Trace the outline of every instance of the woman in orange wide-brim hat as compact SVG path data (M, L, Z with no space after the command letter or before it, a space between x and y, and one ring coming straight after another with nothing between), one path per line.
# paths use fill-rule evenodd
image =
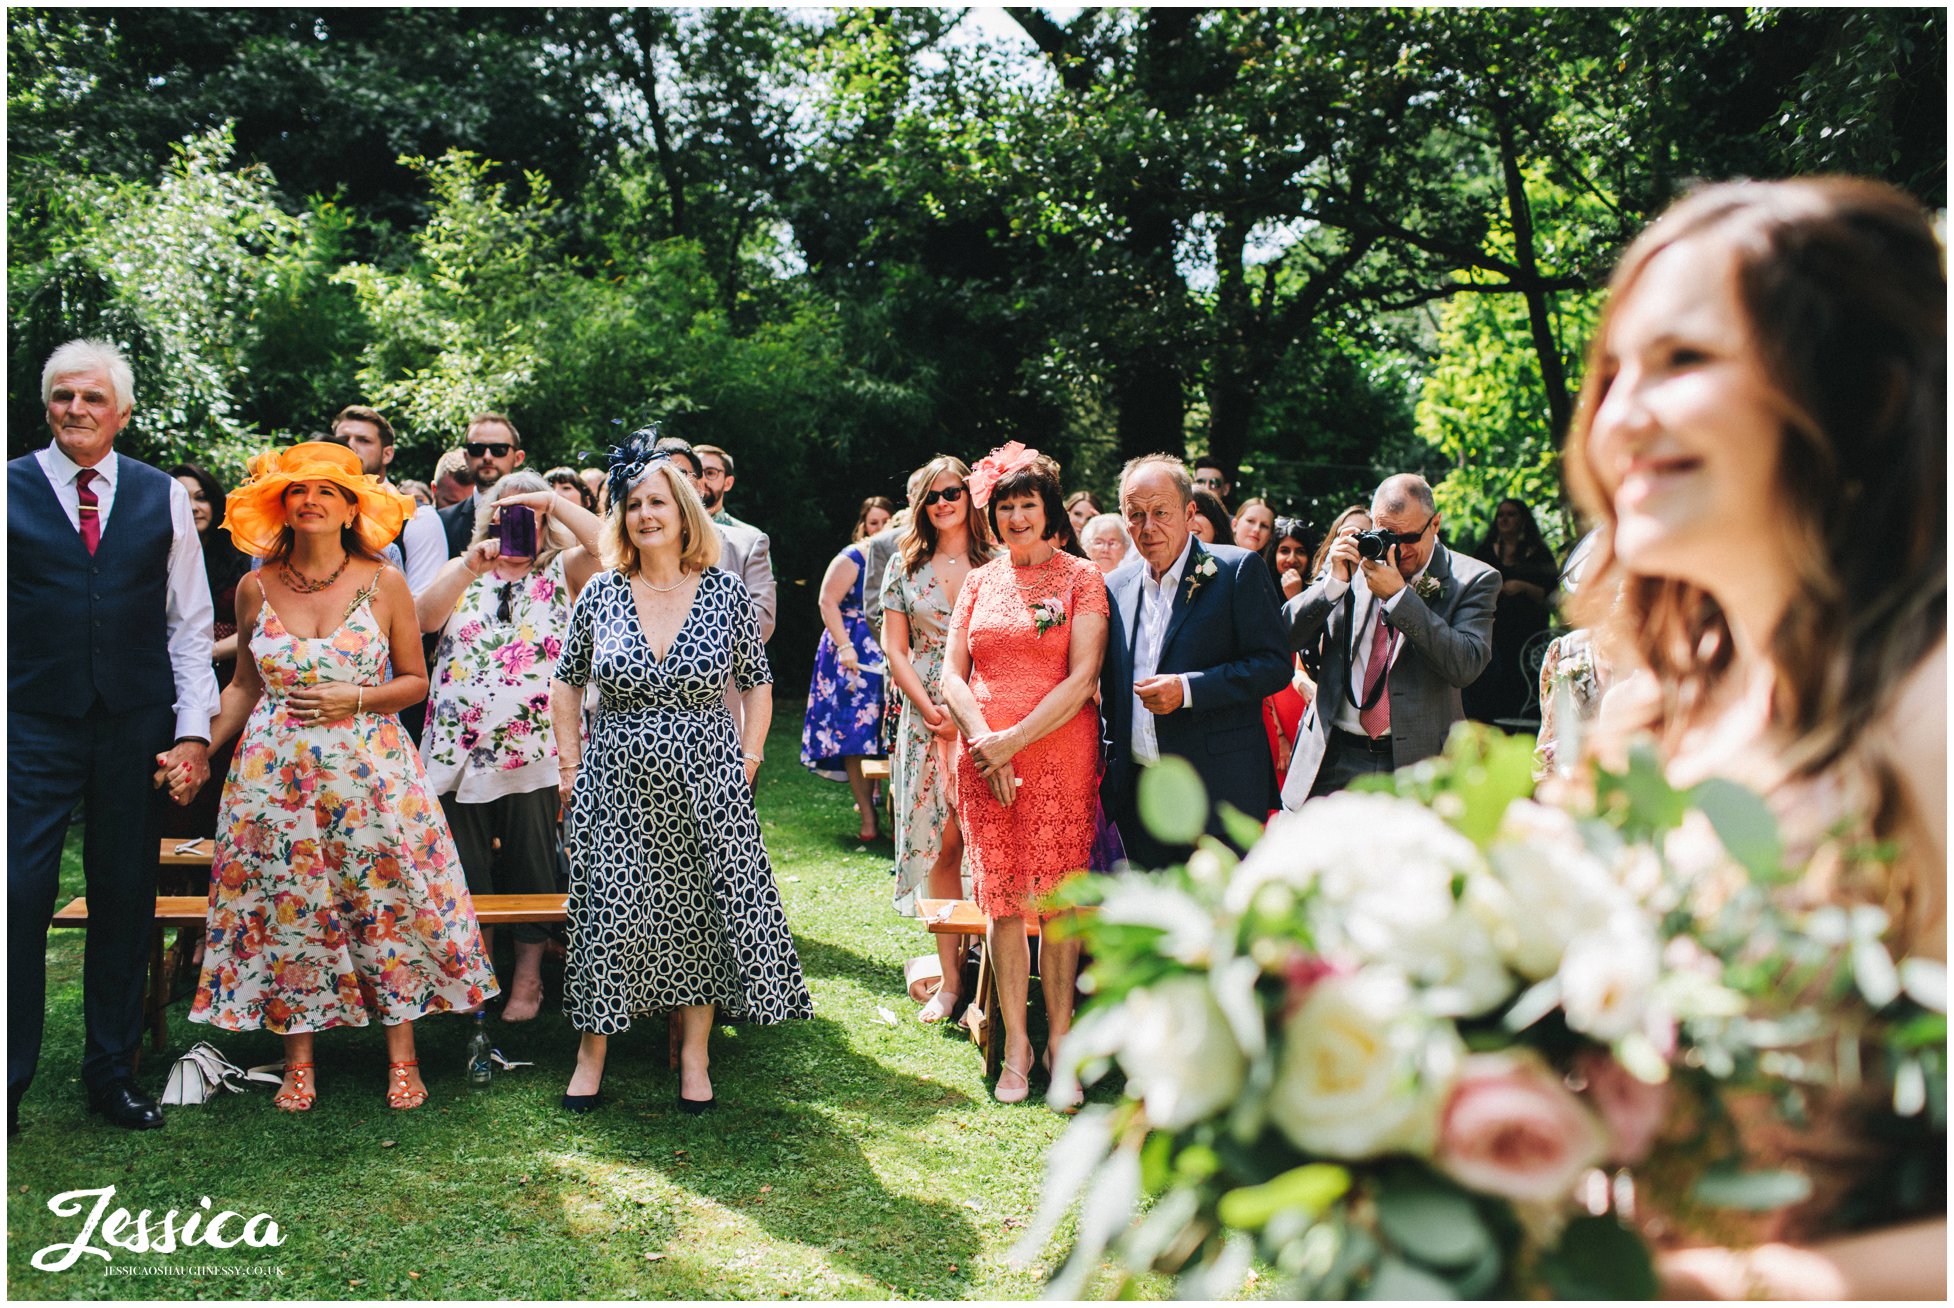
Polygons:
M414 1057L413 1021L433 1011L476 1009L497 991L451 834L397 712L426 696L427 678L414 600L402 575L377 557L416 509L414 501L364 473L353 450L325 442L306 442L254 458L247 480L227 497L224 524L240 549L267 561L238 585L235 610L243 649L210 731L214 746L244 733L222 792L205 955L190 1019L231 1030L271 1030L285 1038L284 1080L274 1102L285 1111L306 1111L316 1099L312 1054L316 1031L377 1021L385 1027L390 1064L385 1098L393 1109L417 1108L428 1096Z
M306 441L282 450L267 450L251 460L245 481L227 496L223 524L240 550L260 558L281 559L291 551L295 538L284 500L285 492L296 482L326 482L340 489L356 509L351 531L359 550L375 558L395 538L418 507L414 499L364 472L359 456L346 446L324 441ZM355 545L351 539L342 542L351 550Z

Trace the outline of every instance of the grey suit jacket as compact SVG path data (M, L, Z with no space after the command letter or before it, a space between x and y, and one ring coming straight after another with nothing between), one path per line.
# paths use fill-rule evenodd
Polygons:
M770 542L768 536L757 528L738 522L714 523L721 538L722 550L719 567L742 580L751 596L763 643L769 640L775 628L777 609L777 589L770 565Z
M1394 767L1400 768L1440 753L1452 725L1464 717L1460 691L1479 677L1490 660L1493 618L1501 577L1496 570L1478 560L1455 554L1442 544L1437 544L1424 576L1438 584L1440 590L1429 602L1408 592L1385 617L1386 624L1404 636L1389 673L1390 720ZM1325 578L1321 577L1284 607L1294 650L1301 651L1327 633L1318 695L1305 714L1283 791L1283 807L1296 809L1308 795L1327 748L1329 732L1350 677L1355 586L1335 601L1325 595Z

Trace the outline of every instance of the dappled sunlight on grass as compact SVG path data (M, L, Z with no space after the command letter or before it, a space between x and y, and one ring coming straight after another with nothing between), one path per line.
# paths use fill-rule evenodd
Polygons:
M849 793L798 768L799 711L783 704L760 779L758 808L817 1010L813 1020L772 1027L718 1027L711 1044L718 1109L697 1119L679 1112L661 1021L645 1020L611 1042L599 1109L577 1118L559 1110L578 1040L559 1012L560 964L547 963L545 1013L527 1024L490 1023L503 1053L536 1066L500 1072L486 1092L469 1092L462 1074L468 1023L438 1017L416 1024L416 1040L431 1100L418 1112L393 1113L383 1105L384 1036L378 1027L324 1033L317 1042L319 1106L300 1118L275 1111L268 1087L169 1112L163 1131L115 1133L84 1112L77 1072L81 1043L80 934L50 935L48 1041L8 1162L9 1289L14 1297L67 1298L1034 1298L1040 1269L1010 1267L1004 1258L1035 1209L1045 1152L1066 1121L1036 1104L1006 1109L991 1102L978 1052L962 1032L921 1026L900 979L903 959L930 947L922 926L892 914L887 844L856 853ZM60 1190L111 1184L124 1206L188 1209L208 1194L216 1207L272 1214L287 1237L281 1248L116 1256L126 1266L185 1264L284 1275L104 1275L98 1264L50 1274L29 1267L33 1251L76 1232L45 1205ZM170 1061L206 1038L240 1066L279 1060L277 1039L190 1025L181 999L170 1011L170 1050L145 1056L142 1084L157 1091ZM77 832L64 868L63 896L82 893ZM510 943L498 940L498 968L510 967Z

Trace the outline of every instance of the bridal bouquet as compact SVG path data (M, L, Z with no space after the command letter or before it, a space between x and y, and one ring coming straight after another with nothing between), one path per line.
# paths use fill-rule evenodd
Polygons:
M1464 727L1443 756L1372 789L1318 799L1266 827L1224 811L1245 858L1204 837L1186 865L1152 875L1087 878L1067 891L1093 959L1089 1003L1065 1044L1052 1102L1117 1068L1125 1078L1121 1101L1081 1112L1051 1154L1042 1208L1015 1256L1036 1257L1073 1203L1084 1196L1074 1243L1048 1293L1070 1299L1108 1262L1120 1280L1152 1269L1176 1273L1183 1298L1236 1295L1258 1258L1274 1268L1286 1297L1331 1298L1650 1297L1657 1287L1648 1249L1618 1212L1624 1173L1655 1147L1678 1094L1713 1097L1722 1086L1820 1074L1800 1051L1827 1032L1844 990L1885 1024L1907 1109L1944 1111L1944 975L1916 964L1897 970L1879 940L1885 921L1871 908L1795 922L1778 911L1769 890L1784 875L1776 827L1760 799L1725 782L1674 792L1648 755L1597 786L1591 811L1578 815L1531 800L1531 742ZM1205 826L1206 802L1191 768L1169 759L1143 779L1142 815L1164 840L1192 843ZM1801 1199L1797 1176L1747 1169L1732 1156L1703 1159L1695 1200L1756 1209ZM1694 893L1711 872L1729 877L1730 890L1706 918Z

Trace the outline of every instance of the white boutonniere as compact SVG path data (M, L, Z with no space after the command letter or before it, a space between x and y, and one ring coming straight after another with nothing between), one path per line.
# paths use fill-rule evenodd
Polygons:
M1037 601L1029 605L1036 627L1036 634L1041 635L1053 628L1063 625L1068 620L1062 601L1055 596L1050 596Z
M1187 598L1190 602L1204 582L1218 575L1219 569L1213 556L1203 552L1197 561L1193 562L1188 571L1187 590Z
M1426 576L1418 579L1413 584L1414 593L1423 601L1428 603L1436 598L1440 594L1442 587L1436 579Z

